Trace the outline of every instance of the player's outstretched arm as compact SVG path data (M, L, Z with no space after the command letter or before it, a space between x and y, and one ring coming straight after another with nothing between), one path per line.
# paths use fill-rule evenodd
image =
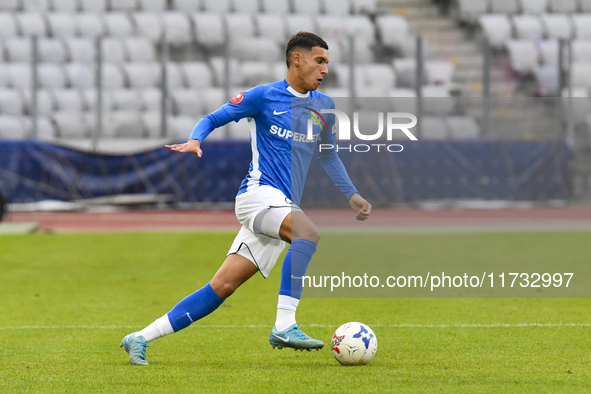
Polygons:
M349 203L351 207L356 213L356 219L360 221L365 221L369 216L371 212L372 207L370 203L363 198L359 193L355 193L349 198Z
M200 147L200 141L196 139L190 139L185 143L181 144L167 145L165 147L170 149L173 151L183 153L193 153L200 157L201 159L202 155L202 151Z

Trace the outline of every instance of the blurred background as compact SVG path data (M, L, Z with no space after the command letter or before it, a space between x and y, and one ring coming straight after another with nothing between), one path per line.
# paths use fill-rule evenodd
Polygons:
M591 111L591 0L0 0L0 214L45 210L95 210L104 207L195 209L229 208L250 161L249 131L243 119L209 135L205 159L172 154L161 147L166 143L186 140L196 122L238 93L253 86L283 79L286 72L284 53L289 36L301 30L320 34L330 46L330 73L319 90L334 97L346 98L365 115L367 131L378 124L369 120L378 110L412 112L419 116L418 145L404 144L405 153L362 157L345 153L341 155L357 187L379 207L417 206L423 204L488 207L527 205L562 206L590 201L591 153L590 145ZM332 208L341 198L316 162L311 169L306 205ZM6 215L5 222L19 217Z

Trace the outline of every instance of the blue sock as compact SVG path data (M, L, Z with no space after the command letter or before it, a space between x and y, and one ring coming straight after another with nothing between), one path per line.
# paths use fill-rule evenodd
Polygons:
M301 298L303 286L302 278L305 276L309 262L316 251L317 244L312 241L305 239L297 239L292 241L292 244L285 257L282 268L282 274L280 290L279 294L299 299Z
M217 309L224 301L215 292L209 283L207 285L180 301L167 315L173 329L176 332L185 328L194 322L206 316Z

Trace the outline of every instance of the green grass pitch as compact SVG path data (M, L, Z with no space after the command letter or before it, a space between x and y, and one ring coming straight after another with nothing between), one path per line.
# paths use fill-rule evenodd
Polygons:
M365 367L343 367L334 360L328 347L312 353L272 349L267 340L274 321L279 279L279 265L268 280L256 276L237 291L218 311L183 331L152 343L147 353L148 367L129 366L127 354L118 347L123 335L140 329L168 311L178 300L207 283L220 264L235 234L224 232L157 232L149 233L69 234L47 234L0 237L0 392L142 392L185 393L273 392L280 393L313 392L355 393L412 392L526 392L591 392L591 301L585 299L302 299L297 319L307 333L328 343L333 331L342 323L361 320L374 329L380 345L375 359ZM468 234L398 234L389 243L404 258L457 259L459 250L475 259L484 254L482 246L492 234L476 233ZM550 251L559 250L565 258L591 257L590 232L570 232L566 233L493 233L498 259L531 255L531 245L541 244ZM555 258L552 253L540 253L536 258ZM522 323L540 323L548 326L518 326ZM331 245L329 233L320 241ZM436 242L437 248L424 247Z

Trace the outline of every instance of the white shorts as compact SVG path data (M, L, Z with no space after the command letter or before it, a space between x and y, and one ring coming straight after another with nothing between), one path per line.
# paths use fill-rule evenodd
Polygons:
M257 266L264 277L268 277L282 251L289 244L280 239L279 232L281 225L289 213L301 209L294 204L279 190L270 186L262 186L237 196L235 208L237 219L243 225L236 237L227 255L238 254L250 260Z

